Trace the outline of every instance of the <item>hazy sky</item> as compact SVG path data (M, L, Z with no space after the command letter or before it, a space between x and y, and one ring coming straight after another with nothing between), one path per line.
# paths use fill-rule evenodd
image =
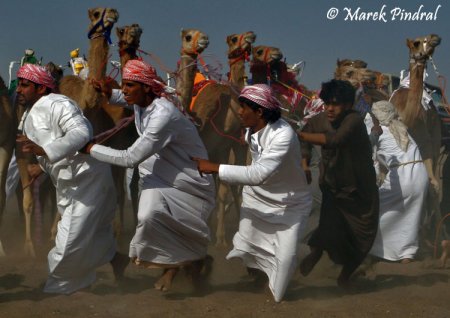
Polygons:
M67 64L70 51L78 47L87 55L88 42L87 29L89 23L87 9L98 6L116 8L121 16L116 26L122 26L137 23L142 27L141 48L158 56L168 68L175 69L181 44L179 33L182 28L198 28L209 35L210 45L205 52L221 62L224 75L228 70L225 39L227 35L251 30L257 34L256 45L268 45L280 48L289 64L305 60L306 65L301 82L311 89L318 89L321 82L332 78L337 58L361 59L367 62L370 69L397 74L408 66L408 50L405 44L405 39L436 33L442 37L442 43L436 50L434 59L442 75L450 76L450 1L421 0L374 1L286 0L239 0L218 1L214 0L172 0L158 1L154 0L102 1L72 0L26 0L14 1L0 0L0 29L2 33L0 44L0 74L7 81L9 61L20 60L26 48L33 48L38 58L43 58L43 62L53 61L58 64ZM418 12L429 12L430 21L401 21L402 14L394 17L392 10L396 12ZM361 18L369 13L381 12L376 21L355 21L355 13ZM333 20L326 17L334 12L332 8L339 9L339 14ZM112 59L118 60L117 47L111 47ZM430 83L436 83L436 77L430 68ZM350 21L348 11L352 14L354 21ZM118 40L113 32L113 43ZM148 62L155 64L152 60L145 58ZM66 74L72 72L67 68Z

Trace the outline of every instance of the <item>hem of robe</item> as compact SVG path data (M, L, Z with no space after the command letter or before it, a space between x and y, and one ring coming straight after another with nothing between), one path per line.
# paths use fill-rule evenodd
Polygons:
M409 247L399 252L390 250L391 251L386 251L382 249L381 251L379 250L370 251L369 254L389 261L400 261L407 258L410 259L415 259L418 250L418 246L412 246L414 247Z
M226 259L228 260L232 258L240 258L247 267L258 269L264 272L267 276L269 280L269 288L274 298L275 302L280 302L284 295L292 275L295 271L292 271L291 275L287 275L284 282L281 282L281 290L276 290L276 285L280 285L280 283L277 279L279 269L276 260L276 256L271 254L264 250L255 246L253 246L241 238L237 238L238 232L233 240L234 248L227 254ZM297 261L297 257L294 257L290 267L296 267ZM237 242L238 239L241 242ZM237 244L240 247L236 247Z
M148 268L150 269L161 268L165 269L172 268L176 268L184 266L196 261L202 260L205 258L202 258L191 260L170 264L158 263L146 261L142 260L138 258L133 258L132 263L140 267Z
M78 277L74 277L70 279L59 279L55 277L50 274L47 280L43 289L44 293L64 294L68 295L90 286L95 283L96 279L96 272L97 268L102 266L106 264L112 260L117 251L114 247L114 249L110 251L111 256L106 258L107 260L98 265L89 273L85 275ZM76 281L80 282L77 284L73 283Z

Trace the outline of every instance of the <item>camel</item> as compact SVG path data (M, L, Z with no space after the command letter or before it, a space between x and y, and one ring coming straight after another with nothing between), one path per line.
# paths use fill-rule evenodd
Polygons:
M250 70L252 74L252 84L267 84L271 86L283 108L283 118L295 126L304 116L303 112L308 100L315 94L310 91L304 86L298 83L296 79L296 74L289 69L287 64L283 61L283 53L279 48L268 46L260 45L252 48L252 58Z
M2 123L0 127L0 230L2 223L2 218L6 200L5 186L9 162L10 162L13 153L15 134L15 120L13 112L13 108L8 93L8 89L0 76L0 118L2 119ZM2 243L0 236L0 256L5 256L5 255Z
M341 60L337 59L337 66L335 71L334 78L340 80L347 80L356 88L363 88L366 98L370 99L370 103L389 99L390 90L389 89L390 80L380 72L368 69L367 68L367 63L361 60L351 60L347 59Z
M424 83L424 73L428 59L430 59L435 49L440 44L441 38L437 35L431 34L427 36L416 38L415 40L407 39L406 43L409 50L409 71L410 83L409 88L401 87L393 93L390 100L395 106L402 120L408 128L408 131L416 142L418 146L427 169L431 184L429 191L427 206L427 215L425 219L425 223L422 227L424 231L425 240L433 241L434 224L438 224L442 216L439 207L439 182L436 177L436 172L440 154L441 142L441 125L439 115L434 107L424 108L422 104L422 99ZM444 230L443 237L447 236Z
M209 40L207 35L198 30L192 29L182 29L181 34L182 42L181 57L176 77L176 90L182 106L186 109L190 107L192 96L192 92L194 85L194 80L197 70L197 60L198 54L202 53L206 49L209 44Z
M94 88L91 81L100 81L106 76L106 66L108 59L109 48L108 41L110 32L115 22L117 22L119 15L115 9L107 8L96 8L94 9L89 9L88 13L91 23L89 27L90 45L88 57L89 65L89 72L88 79L84 80L77 76L72 75L64 76L59 85L60 92L77 102L77 103L91 123L95 134L106 130L112 126L112 119L108 120L102 107L104 97L99 91Z
M183 106L189 106L190 113L200 122L199 133L207 149L210 160L218 162L229 162L232 150L235 164L245 164L246 160L247 147L241 141L242 131L238 114L240 105L238 99L240 91L245 86L245 62L247 57L251 52L251 46L257 36L252 32L229 35L226 39L228 46L228 55L230 68L229 83L220 83L206 80L197 84L200 88L194 87L194 80L197 70L196 61L199 53L199 49L204 50L206 46L195 45L190 39L202 39L202 35L196 30L182 31L182 46L179 79L177 83L177 90L180 94ZM220 182L217 193L217 217L216 246L226 246L224 218L229 190L233 193L234 201L237 206L239 201L237 191ZM207 37L203 35L203 43L208 44ZM193 91L197 91L193 100Z

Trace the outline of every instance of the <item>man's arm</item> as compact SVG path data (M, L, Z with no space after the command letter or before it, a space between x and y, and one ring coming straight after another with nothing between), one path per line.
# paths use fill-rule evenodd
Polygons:
M78 107L70 102L66 100L64 101L57 101L52 105L51 110L52 121L51 123L53 127L58 127L63 131L63 135L42 147L49 161L53 163L62 159L67 156L75 154L77 150L83 147L92 137L92 129L88 120L83 115ZM56 105L56 103L62 103L62 105Z

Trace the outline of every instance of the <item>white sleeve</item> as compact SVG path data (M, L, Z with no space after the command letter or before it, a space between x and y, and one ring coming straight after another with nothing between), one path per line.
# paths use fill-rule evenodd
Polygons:
M57 138L43 147L50 163L56 162L66 157L74 154L86 144L92 137L92 129L90 123L82 114L80 109L75 105L70 102L63 102L63 103L56 101L51 105L52 127L59 127L63 133L62 137Z
M98 160L112 164L130 168L135 167L145 160L165 147L172 139L176 132L172 127L170 120L170 116L156 118L150 121L149 125L145 129L142 135L126 150L118 150L97 144L92 147L90 151L91 156Z
M218 176L221 180L231 184L254 185L261 185L272 175L277 171L289 149L292 145L292 140L288 134L278 134L271 142L269 146L262 152L258 160L254 161L248 166L224 165L220 164Z

